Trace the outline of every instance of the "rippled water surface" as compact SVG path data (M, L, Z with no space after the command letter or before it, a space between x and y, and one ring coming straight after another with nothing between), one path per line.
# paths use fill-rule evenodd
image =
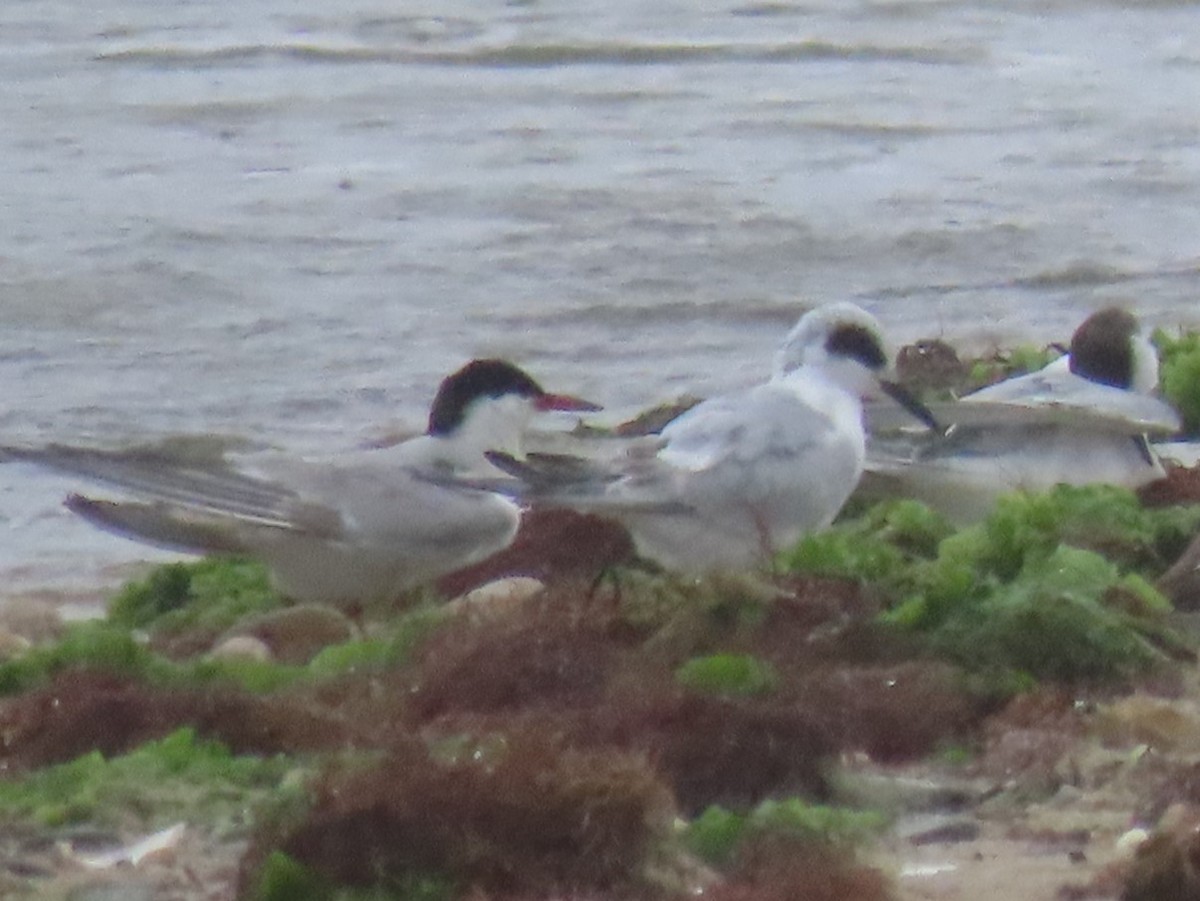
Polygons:
M348 0L323 8L289 2L119 0L94 8L63 0L11 0L0 6L0 216L0 369L4 439L94 441L201 429L250 434L323 451L358 442L399 421L416 426L438 378L474 354L509 354L547 383L622 408L745 382L764 372L776 339L808 304L849 297L878 313L898 341L935 334L970 343L1063 337L1095 305L1130 301L1152 324L1199 323L1200 253L1200 4L1180 2L790 2L425 3ZM0 571L13 591L113 583L112 565L146 556L142 549L75 524L57 505L70 484L10 465L0 481Z

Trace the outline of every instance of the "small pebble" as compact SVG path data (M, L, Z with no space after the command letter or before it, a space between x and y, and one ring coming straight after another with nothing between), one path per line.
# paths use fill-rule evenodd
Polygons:
M448 603L448 608L457 613L472 615L483 613L487 615L503 615L513 611L526 601L543 590L544 585L540 580L528 577L517 576L503 578L487 583L464 594Z
M303 604L271 611L251 618L239 624L227 633L227 637L250 637L262 642L269 650L272 659L285 664L304 665L326 647L347 642L354 634L354 627L343 613L331 607L315 604Z
M225 639L213 648L209 655L211 658L226 660L253 660L263 662L269 662L272 658L271 649L260 639L247 635L238 635Z
M32 647L32 642L24 636L0 627L0 661L5 661L13 659Z

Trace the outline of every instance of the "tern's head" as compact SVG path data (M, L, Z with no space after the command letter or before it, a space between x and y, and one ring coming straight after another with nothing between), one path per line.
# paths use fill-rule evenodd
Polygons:
M803 315L786 338L776 357L774 373L777 378L803 368L813 368L821 370L848 390L863 394L869 393L877 378L885 373L889 364L889 356L878 321L866 311L849 302L838 302L819 307Z
M567 410L588 411L600 409L595 405L570 396L548 393L531 377L515 365L496 358L472 361L443 380L431 406L427 435L473 446L478 444L479 454L489 449L520 453L520 436L535 413L546 410Z
M878 399L882 394L890 397L911 413L915 419L934 429L940 428L928 409L902 386L888 378L891 371L891 356L878 321L867 312L849 302L838 302L819 307L803 315L786 338L776 357L774 378L783 378L806 371L816 371L846 391L860 398Z
M1158 359L1156 350L1143 332L1136 317L1121 308L1109 307L1092 314L1077 328L1072 337L1069 353L1069 368L1074 374L1098 383L1140 393L1151 393L1158 384Z

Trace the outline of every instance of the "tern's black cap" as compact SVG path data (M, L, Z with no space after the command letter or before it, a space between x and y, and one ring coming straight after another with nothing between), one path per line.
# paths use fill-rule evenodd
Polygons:
M545 393L538 383L515 365L501 359L483 359L472 361L442 381L431 407L427 432L431 435L446 435L455 431L463 422L472 403L483 397L497 398L510 394L535 399Z
M859 361L870 370L875 371L883 369L887 363L887 358L878 336L873 330L862 324L845 322L836 324L830 331L825 343L825 350L831 354Z
M1133 315L1122 309L1114 307L1100 310L1087 318L1074 332L1069 349L1069 368L1074 374L1098 383L1124 389L1132 388L1135 370L1133 338L1138 330L1138 321Z

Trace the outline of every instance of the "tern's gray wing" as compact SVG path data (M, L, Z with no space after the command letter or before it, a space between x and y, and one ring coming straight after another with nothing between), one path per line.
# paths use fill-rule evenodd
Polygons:
M1136 434L1167 435L1177 433L1182 425L1175 409L1156 397L1077 379L1082 383L1066 387L1058 385L1050 392L997 398L990 396L969 395L961 400L929 404L929 409L940 424L948 428L1013 428L1058 425L1072 426L1091 431ZM907 428L909 424L891 410L873 408L867 412L872 433L892 431Z
M1042 369L1005 379L978 389L964 396L962 400L970 402L1009 403L1021 404L1040 401L1046 402L1061 398L1073 391L1076 383L1097 384L1072 373L1064 361L1068 358L1062 357Z
M1099 383L1074 374L1062 367L1053 364L1045 369L983 389L963 398L957 414L957 422L983 425L1003 407L1025 412L1033 423L1044 421L1104 430L1162 433L1177 432L1181 426L1178 414L1168 405L1154 396ZM973 414L975 407L984 408Z
M560 454L529 454L522 460L503 452L489 451L485 455L489 461L498 468L522 481L534 494L554 491L567 487L581 491L590 489L601 490L622 476L621 471L589 458Z
M221 453L181 451L182 445L156 445L115 451L52 445L40 448L0 447L0 458L29 462L61 472L76 475L118 488L149 500L283 528L293 528L291 512L297 500L295 492L281 485L245 474L232 467Z
M930 471L942 465L954 466L977 460L993 460L1006 453L1019 452L1029 445L1030 437L1021 429L955 427L942 434L926 433L893 433L882 435L872 435L867 444L866 468L875 473L904 472L916 464Z
M624 497L608 492L609 486L626 477L623 473L609 469L597 469L592 461L580 458L565 458L560 455L532 454L522 460L501 452L488 452L487 457L496 467L509 474L509 479L451 479L450 484L495 491L520 500L542 506L563 506L584 512L602 512L677 515L693 512L691 507L669 497Z
M532 502L567 493L580 496L601 491L614 480L620 478L620 472L600 466L590 459L559 454L530 454L523 458L501 451L485 451L485 457L499 473L494 475L463 474L447 468L416 467L409 472L421 482L444 488L491 492L520 501Z
M107 531L173 551L194 552L199 549L210 553L245 554L251 550L235 530L231 530L224 519L205 517L173 504L101 500L73 494L65 500L65 507L94 525Z
M588 461L531 455L524 460L493 454L488 457L496 466L520 480L525 489L522 498L543 504L559 504L588 511L663 513L690 512L693 508L682 497L689 490L682 486L715 479L722 483L747 481L764 464L804 465L805 457L824 442L832 431L831 419L800 402L791 391L770 383L741 392L709 399L672 421L653 444L636 445L612 467L596 467Z
M493 512L479 492L449 489L416 478L402 463L404 455L388 450L363 451L325 460L311 460L276 454L260 454L233 461L219 454L178 456L155 447L116 451L52 447L37 449L5 449L9 458L29 461L116 487L140 500L115 503L72 495L68 507L103 528L174 549L232 552L250 551L273 532L352 544L387 545L394 543L413 551L471 539L476 526L488 535L495 527Z
M961 403L954 405L954 413L944 421L953 424L985 429L991 426L1031 426L1060 425L1092 431L1131 434L1167 435L1177 433L1181 427L1180 417L1170 406L1154 397L1135 394L1117 389L1111 389L1114 393L1095 405L1084 399L1077 403L1066 401L1053 401L1033 406L1022 406L986 403Z
M336 517L348 540L367 540L380 543L400 542L407 546L428 541L443 541L449 536L470 534L479 511L491 495L457 485L441 485L420 476L421 471L409 464L400 448L345 453L323 460L288 457L266 458L253 471L289 487L295 497L288 511L293 518L320 529L322 516Z
M693 408L669 425L662 434L668 443L657 457L675 469L696 473L731 464L752 466L768 460L789 460L803 466L804 459L837 435L830 416L800 401L790 390L770 382L748 390L711 399Z

